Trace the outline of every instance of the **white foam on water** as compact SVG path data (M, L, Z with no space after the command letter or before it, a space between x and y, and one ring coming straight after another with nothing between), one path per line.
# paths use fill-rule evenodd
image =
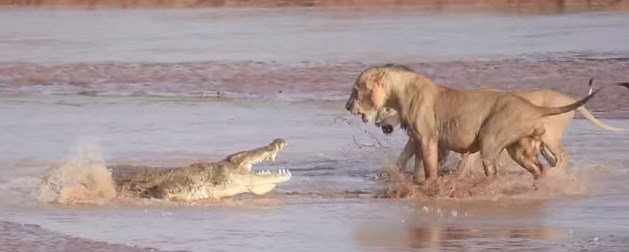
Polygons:
M37 198L39 202L48 203L59 203L63 204L74 203L97 203L107 202L113 199L117 196L113 181L110 172L106 166L97 143L96 139L83 138L76 143L64 161L51 167L39 186Z

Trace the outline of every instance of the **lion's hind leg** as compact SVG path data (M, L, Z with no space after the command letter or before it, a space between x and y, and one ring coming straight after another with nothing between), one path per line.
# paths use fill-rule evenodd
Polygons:
M543 171L543 167L537 158L537 154L539 153L539 143L535 143L536 141L530 138L524 138L506 148L508 153L513 160L518 164L531 173L535 180L538 180L542 175ZM531 146L536 145L537 147Z
M484 171L486 177L492 176L497 174L496 164L500 154L507 144L507 141L500 141L495 134L488 134L484 132L491 132L486 130L486 127L485 130L481 130L481 134L478 135L483 137L480 140L480 156Z

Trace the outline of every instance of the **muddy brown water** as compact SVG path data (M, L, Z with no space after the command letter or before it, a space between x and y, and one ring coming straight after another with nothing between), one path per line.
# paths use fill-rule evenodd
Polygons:
M629 18L623 14L607 12L535 16L480 14L374 11L368 15L345 10L278 9L244 9L153 11L84 11L2 10L0 29L0 251L149 251L153 250L220 251L442 251L516 250L565 251L625 251L629 244L627 149L629 133L600 131L585 120L575 120L568 128L564 141L571 158L568 174L555 173L539 190L532 190L530 177L505 162L504 174L494 181L477 180L478 196L459 198L380 198L394 183L375 181L374 174L394 161L406 138L399 130L389 137L345 111L343 103L355 75L366 65L377 62L402 61L440 81L463 89L488 85L508 89L554 87L576 96L585 92L585 81L593 74L604 84L626 78ZM255 169L290 169L295 177L263 197L244 196L213 202L177 204L153 200L118 200L78 205L45 204L37 201L37 183L51 164L63 161L73 148L91 148L108 163L175 165L202 160L214 160L230 153L265 144L280 136L289 142L274 163L258 165ZM614 90L593 101L591 107L611 125L629 128L623 108L623 90Z

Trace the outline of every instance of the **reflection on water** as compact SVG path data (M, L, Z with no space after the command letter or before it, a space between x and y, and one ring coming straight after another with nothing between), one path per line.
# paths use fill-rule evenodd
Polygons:
M530 202L505 200L500 202L490 201L486 202L458 201L410 204L406 211L390 211L390 215L379 219L364 219L354 233L354 240L363 247L379 251L406 251L410 249L417 251L483 251L487 250L506 251L516 250L527 251L539 249L546 251L572 251L576 248L588 250L607 245L592 240L605 239L610 248L626 243L625 238L613 238L613 228L606 231L604 227L594 227L592 232L585 232L581 227L563 221L559 222L548 220L553 217L558 205L548 202Z
M425 228L417 227L409 229L409 236L412 237L412 243L411 247L421 247L425 240L432 240L433 237L438 236L437 240L445 241L452 240L477 239L482 238L533 238L538 239L542 238L546 239L551 238L558 238L562 236L562 232L554 229L529 229L525 228L519 229L491 229L483 230L449 227ZM432 237L429 239L423 239L426 237Z
M403 223L396 224L384 223L372 226L363 226L357 231L355 238L362 246L367 247L389 248L385 251L398 251L402 249L416 249L432 251L440 251L444 249L462 251L473 251L489 249L506 250L517 248L526 250L538 247L546 247L552 244L572 243L566 231L557 228L545 227L535 227L535 225L520 225L508 224L501 226L484 225L480 222L451 224L446 223L440 224L412 224L408 219ZM510 221L502 218L505 224Z
M442 247L455 248L473 247L460 244L467 242L464 240L473 240L490 239L494 241L491 247L498 248L502 247L507 248L521 244L526 244L531 242L531 240L548 239L558 240L564 236L562 230L541 228L534 228L490 229L475 229L452 227L417 227L411 228L409 227L407 231L408 246L412 248L440 248ZM503 244L500 246L498 240L502 240Z

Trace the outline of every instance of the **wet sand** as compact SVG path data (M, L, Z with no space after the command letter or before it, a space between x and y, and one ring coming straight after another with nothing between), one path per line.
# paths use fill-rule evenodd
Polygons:
M610 12L539 16L432 13L393 7L389 10L358 12L336 9L320 12L302 8L147 11L82 11L2 10L0 20L15 25L0 27L0 116L0 250L107 251L185 250L190 251L344 251L457 250L624 251L629 245L627 149L629 137L625 132L603 132L584 120L574 120L566 132L564 142L571 162L567 174L557 172L535 191L530 176L505 159L498 179L486 181L477 175L453 184L446 175L440 188L417 190L404 181L376 181L375 172L392 165L407 138L401 131L385 137L378 128L363 123L343 108L356 74L372 63L394 62L407 64L417 71L454 88L495 87L510 90L554 88L576 97L585 94L587 78L594 77L596 86L626 80L629 54L626 15ZM63 162L72 148L88 147L108 164L140 164L168 166L218 159L228 154L264 144L280 136L290 143L273 164L259 164L253 169L291 169L293 179L262 198L246 195L230 199L177 204L155 200L114 199L74 205L47 204L37 201L39 179L52 164ZM624 90L608 89L586 106L610 125L629 128ZM272 18L264 25L256 25L261 17ZM456 155L451 155L448 165L456 163ZM419 36L406 35L419 30ZM367 41L373 33L381 35Z
M6 84L0 87L0 93L76 94L89 96L110 95L133 96L137 95L178 96L206 98L267 99L300 102L339 102L347 99L349 89L359 72L371 65L356 63L330 64L276 64L260 62L231 63L204 62L198 63L163 64L150 63L140 64L68 64L51 66L26 63L0 64L0 72ZM624 82L628 80L629 58L619 57L598 58L577 56L573 57L544 59L526 59L438 62L400 62L442 85L458 89L471 89L487 87L518 91L523 90L554 89L576 98L584 96L587 92L587 81L594 77L594 88L618 82ZM626 95L622 87L604 90L586 106L601 118L629 118L629 109L626 105Z
M36 225L28 224L20 224L4 221L0 221L0 242L2 250L7 252L28 251L117 251L132 252L149 251L153 251L157 252L162 251L152 248L143 248L120 245L112 244L104 242L95 242L48 231Z

